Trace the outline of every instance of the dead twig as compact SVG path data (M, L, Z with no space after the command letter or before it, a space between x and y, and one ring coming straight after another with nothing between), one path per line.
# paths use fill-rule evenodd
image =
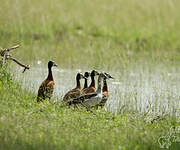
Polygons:
M14 46L13 47L0 50L0 54L2 57L12 50L18 48L20 46L18 45Z
M25 65L16 59L12 57L7 58L15 62L22 67L24 67L24 69L22 73L23 73L27 70L25 69L30 69L30 65Z
M17 46L13 46L13 47L0 50L0 54L2 58L1 60L2 66L5 64L6 60L8 60L8 59L13 61L22 67L24 67L24 69L22 73L23 73L28 69L30 69L30 65L26 65L22 63L18 60L16 58L12 57L13 56L9 54L10 51L14 49L19 48L19 45L15 45Z

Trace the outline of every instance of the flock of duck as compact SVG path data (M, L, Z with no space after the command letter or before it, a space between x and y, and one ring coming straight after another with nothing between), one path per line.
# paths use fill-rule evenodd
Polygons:
M104 107L105 104L108 98L108 90L107 79L113 79L113 77L107 73L99 73L95 70L92 70L91 73L87 72L84 73L84 75L80 73L77 73L76 78L76 87L65 94L63 98L63 102L64 102L69 106L73 105L76 106L79 104L81 104L87 108L91 108L93 107L97 108L100 107ZM41 84L38 91L37 102L40 102L44 100L50 100L53 94L54 86L55 85L52 72L52 67L54 66L58 67L57 66L54 61L49 61L48 64L48 75L47 77ZM83 79L85 80L83 90L81 87L80 80ZM96 90L95 81L95 76L98 76L98 82L97 88ZM88 78L91 77L91 83L88 87ZM102 84L102 80L103 82L103 87Z

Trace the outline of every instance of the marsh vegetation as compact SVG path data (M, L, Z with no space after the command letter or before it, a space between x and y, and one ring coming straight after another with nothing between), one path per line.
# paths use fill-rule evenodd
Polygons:
M11 74L4 72L0 74L0 149L116 149L160 149L158 139L162 136L166 135L170 128L179 126L180 92L180 44L179 40L180 34L179 28L180 24L180 2L177 0L138 0L140 1L129 0L125 1L121 0L97 0L91 1L55 0L51 1L45 0L16 0L12 2L9 0L1 0L0 11L0 48L8 47L19 43L22 46L12 55L26 63L31 65L31 69L22 74L22 69L12 63L8 63L8 69ZM95 111L96 115L94 115L82 108L82 110L76 110L69 108L60 107L62 98L66 91L73 88L75 84L75 76L77 72L90 71L94 69L109 72L116 79L108 82L110 96L104 109ZM57 101L57 106L50 102L38 104L35 101L38 88L43 79L47 76L47 62L52 59L57 63L59 67L53 70L55 85L55 89L52 101ZM180 143L171 141L170 149L179 149ZM152 124L151 121L158 116L162 116L160 120L155 120ZM43 110L36 113L30 113L40 109ZM175 135L179 136L179 132Z

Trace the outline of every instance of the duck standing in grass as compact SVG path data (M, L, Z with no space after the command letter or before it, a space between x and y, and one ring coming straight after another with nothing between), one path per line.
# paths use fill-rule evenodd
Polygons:
M96 91L95 84L95 76L99 75L99 73L97 71L93 70L92 71L90 75L91 77L91 83L89 87L83 89L82 91L82 95L95 92Z
M54 61L49 61L48 64L48 75L47 77L41 84L38 91L37 102L39 102L48 98L50 101L50 99L52 96L54 88L54 84L55 85L52 73L52 67L55 66L57 67L57 63L56 65Z
M85 72L84 75L85 79L84 86L82 90L86 89L88 86L88 82L87 84L88 80L88 77L89 79L90 73L89 72Z
M109 79L114 79L112 76L107 73L103 73L107 76L103 79L103 87L102 91L103 93L103 97L101 101L96 107L97 109L99 105L102 109L104 107L105 103L106 103L109 96L109 94L107 82L106 80Z
M103 97L102 90L101 91L101 86L102 82L101 84L103 78L106 78L106 75L102 73L100 73L98 79L98 87L96 91L95 92L86 94L79 97L80 98L73 99L72 104L79 104L81 103L88 108L94 107L94 106L98 105L101 101Z
M85 80L85 77L81 74L79 72L76 76L76 87L73 89L67 92L63 98L63 101L66 102L70 101L71 99L79 97L81 93L81 87L80 80L84 78Z

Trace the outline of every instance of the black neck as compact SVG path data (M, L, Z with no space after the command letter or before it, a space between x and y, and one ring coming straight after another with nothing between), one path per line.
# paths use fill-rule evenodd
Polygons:
M105 78L103 81L103 92L108 92L108 88L107 83Z
M95 81L94 76L91 76L91 81L92 79L90 86L91 87L95 87Z
M87 80L88 79L85 79L84 88L84 89L88 87Z
M78 77L76 80L76 88L82 89L81 88L80 79Z
M52 69L51 68L53 67L48 67L48 77L46 77L50 80L53 80Z

